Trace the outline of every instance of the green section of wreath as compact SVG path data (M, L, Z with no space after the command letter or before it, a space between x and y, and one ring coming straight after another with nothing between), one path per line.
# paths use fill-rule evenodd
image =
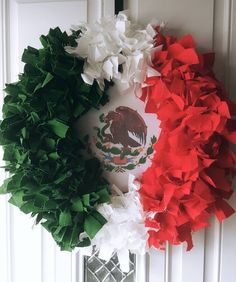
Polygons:
M95 81L93 85L86 85L80 76L83 70L84 60L65 53L64 47L68 45L73 46L77 45L75 39L78 34L67 35L67 33L62 33L58 27L50 30L49 34L40 38L43 48L39 49L28 47L24 52L22 60L25 64L24 71L19 77L19 81L13 84L8 84L5 90L7 94L5 98L3 109L4 118L0 125L0 142L4 149L4 159L6 163L5 169L10 172L10 176L1 188L1 193L11 193L10 203L14 204L24 212L36 217L36 223L40 222L50 233L63 250L71 250L77 246L84 246L90 243L89 239L80 240L79 235L85 231L92 239L106 221L96 210L97 204L110 201L108 183L101 175L102 171L98 159L94 158L87 159L83 158L83 152L86 148L85 142L74 127L77 120L92 108L97 108L108 101L106 91L109 86L107 82L104 93Z

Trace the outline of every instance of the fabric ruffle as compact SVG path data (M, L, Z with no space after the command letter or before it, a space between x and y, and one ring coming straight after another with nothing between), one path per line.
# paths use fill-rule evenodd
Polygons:
M152 50L154 45L154 39L156 32L150 23L143 29L140 27L131 23L123 11L116 16L112 17L106 17L93 24L84 24L76 29L81 31L76 43L78 43L77 47L66 46L66 51L77 56L85 59L84 72L82 75L83 80L88 84L92 84L95 78L102 90L104 87L104 80L113 81L121 93L123 93L132 87L135 88L139 88L148 74L153 74L157 75L157 72L150 66Z
M231 118L235 111L235 107L227 98L222 84L215 77L212 70L214 59L214 54L201 54L196 51L192 36L188 35L180 39L170 36L165 36L159 33L156 38L156 44L164 47L154 54L153 65L161 75L147 78L145 82L146 86L143 90L141 99L146 102L146 113L157 113L157 117L161 122L161 134L155 146L155 152L151 165L144 173L141 180L141 187L139 191L144 210L147 214L146 225L149 229L149 245L158 248L163 248L166 240L173 245L186 241L189 251L192 247L192 232L196 231L209 225L208 219L213 212L220 222L235 212L227 202L232 193L232 179L235 174L234 166L236 162L236 157L230 146L230 142L236 144L236 132L235 121Z
M91 245L95 247L95 249L99 250L99 258L104 260L109 261L113 254L116 253L119 261L121 270L124 272L129 272L129 252L138 255L144 255L148 249L148 228L145 227L145 218L137 191L139 188L139 183L135 181L135 177L132 175L129 176L129 192L123 194L119 188L113 185L112 190L111 203L105 203L98 206L98 211L106 218L107 222L91 241Z

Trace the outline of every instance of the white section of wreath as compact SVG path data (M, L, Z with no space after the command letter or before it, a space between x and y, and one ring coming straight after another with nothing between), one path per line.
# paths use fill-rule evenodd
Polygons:
M74 30L81 30L81 35L77 40L77 47L66 46L66 51L71 54L73 54L86 60L82 77L85 82L92 85L95 78L96 79L101 88L104 89L104 80L113 81L122 93L132 87L139 87L143 84L145 77L151 74L159 75L159 73L151 67L151 57L152 53L155 49L153 43L156 32L150 23L144 28L142 28L137 25L133 24L129 21L125 12L120 12L117 16L111 17L106 17L93 24L82 24L79 26L73 27Z

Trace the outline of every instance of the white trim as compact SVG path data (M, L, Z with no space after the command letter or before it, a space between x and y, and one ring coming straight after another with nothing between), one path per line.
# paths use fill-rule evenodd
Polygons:
M12 244L13 224L12 209L8 203L9 195L0 195L0 221L1 225L0 232L0 272L3 280L7 282L14 282L14 272L11 270L14 270L14 258ZM0 86L3 90L5 83L9 82L10 77L9 58L9 1L5 0L2 0L0 4L0 31L1 29L0 38ZM5 173L2 168L0 171L1 183L2 185L3 180L7 177L7 173ZM2 108L4 96L4 91L0 90L1 94L0 101L0 108ZM3 166L2 156L3 152L1 147L1 158L0 162Z
M56 279L56 245L52 238L50 233L40 226L41 232L41 276L42 282L57 282Z
M223 20L224 18L223 25L223 41L222 39L223 45L223 50L222 50L225 56L226 61L225 68L225 75L226 73L225 80L225 85L228 90L229 86L230 72L229 63L230 59L231 35L231 17L232 13L231 9L232 5L232 0L225 0L224 3L224 9Z
M84 256L89 255L90 252L87 253L87 248L80 248L79 251L77 251L75 255L76 255L76 275L77 277L76 282L84 282Z
M234 62L228 67L230 67L229 78L229 94L231 98L235 101L235 94L234 94L236 87L236 82L234 78L236 67L236 51L235 53L236 47L236 40L234 34L235 34L236 24L236 3L235 1L231 1L231 12L230 19L231 17L230 26L230 33L229 52L229 58L231 62Z
M71 255L71 282L78 282L77 275L77 252L78 251L74 250Z
M105 16L112 16L114 15L115 7L115 0L103 0L103 5L102 9L103 7L102 15Z
M18 25L19 19L18 21L18 16L19 2L18 4L16 0L8 0L9 2L9 8L8 19L9 23L8 32L8 43L9 49L8 47L9 53L9 57L7 61L8 67L8 81L11 82L16 81L18 77L19 71L19 63L18 52L15 51L20 49L18 47L19 38Z
M170 246L168 242L166 242L165 253L165 271L164 269L165 273L164 276L165 282L169 282L170 280L170 258L171 260L170 255Z
M88 23L92 23L96 21L102 17L102 0L87 0L87 19Z
M135 282L148 282L147 264L148 263L147 254L143 255L136 256L135 267L136 271L135 274L135 278L136 278Z
M216 54L216 61L215 68L217 75L219 79L224 81L226 88L228 88L230 83L229 60L230 62L231 41L232 37L231 36L232 11L232 0L214 0L214 14L213 37L213 48Z
M134 21L138 21L139 11L139 1L141 0L125 0L124 3L124 8L125 10L129 10L129 14L132 20Z

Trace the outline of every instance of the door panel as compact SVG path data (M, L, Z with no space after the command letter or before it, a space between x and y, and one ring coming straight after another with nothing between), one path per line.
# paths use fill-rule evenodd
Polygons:
M144 1L140 0L138 1L137 13L136 18L137 16L139 22L145 22L150 21L150 19L156 19L165 22L170 33L180 36L187 33L191 32L198 42L203 49L211 49L212 47L213 16L214 8L214 0L207 0L209 1L201 0L197 1L193 0L150 0Z

